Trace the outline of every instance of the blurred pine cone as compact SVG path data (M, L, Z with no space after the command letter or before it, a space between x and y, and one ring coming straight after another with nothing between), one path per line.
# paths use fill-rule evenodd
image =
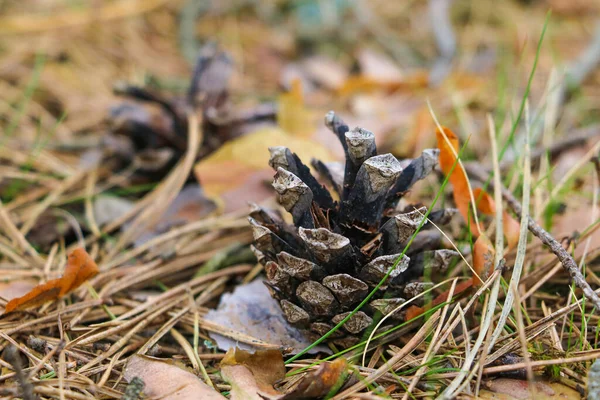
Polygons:
M266 284L279 303L288 322L304 330L310 335L319 338L348 315L382 279L400 256L405 246L424 218L426 207L411 206L401 212L396 209L402 196L414 183L428 175L437 163L438 149L427 149L418 158L401 162L391 154L377 155L374 134L362 128L350 129L333 111L326 114L325 123L339 138L346 154L345 166L313 160L312 166L336 193L339 201L316 179L298 156L285 147L271 147L270 165L277 171L272 184L278 194L278 202L292 215L293 225L287 224L278 212L254 206L249 218L254 233L254 250L260 263L264 265L267 277ZM356 343L372 322L376 311L386 315L408 299L431 287L432 283L421 281L425 271L444 271L457 254L454 250L441 249L441 236L437 230L427 230L434 225L427 222L400 261L366 306L355 314L330 338L333 343L341 347L348 347ZM456 210L443 209L429 213L429 220L437 224L448 223ZM404 317L403 309L390 317L397 320Z

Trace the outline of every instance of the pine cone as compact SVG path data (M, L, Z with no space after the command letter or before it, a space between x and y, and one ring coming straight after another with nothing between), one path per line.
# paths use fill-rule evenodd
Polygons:
M312 166L336 193L339 201L318 181L298 156L285 147L273 147L269 164L277 171L273 183L279 202L292 216L293 225L287 224L277 212L254 206L249 218L254 237L253 249L267 276L266 284L274 298L278 300L287 321L315 337L322 336L351 312L382 279L400 256L406 244L423 220L427 208L412 206L402 212L396 210L400 198L417 181L428 175L437 163L438 149L426 149L419 158L402 162L390 154L377 155L374 134L362 128L350 129L339 117L329 111L324 122L339 138L346 154L345 166L313 160ZM441 236L437 230L427 230L434 225L427 221L404 256L365 307L351 317L331 339L337 346L346 347L355 344L370 325L376 312L387 315L403 302L433 285L419 280L427 268L432 272L445 270L457 252L440 248ZM446 224L455 212L452 208L431 212L428 219L437 224ZM403 319L403 312L397 312L390 318Z

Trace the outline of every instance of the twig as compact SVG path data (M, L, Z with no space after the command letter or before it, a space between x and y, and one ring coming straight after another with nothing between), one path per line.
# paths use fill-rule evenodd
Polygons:
M536 165L544 155L548 154L551 158L555 157L572 148L584 145L588 140L598 136L600 136L600 128L597 124L592 126L579 129L569 133L569 135L562 139L554 142L549 146L538 147L531 152L531 158L532 166ZM505 160L500 163L500 169L504 171L512 168L515 162L515 157L506 157Z
M592 289L585 279L578 267L575 261L566 250L562 247L560 243L530 217L528 219L528 227L530 232L541 240L543 244L547 245L550 249L557 257L565 270L571 277L576 286L582 290L586 298L590 300L596 308L596 312L600 312L600 298ZM522 206L509 190L502 186L502 196L509 206L520 219L522 215ZM468 175L484 182L488 181L488 175L480 168L470 166L466 166Z

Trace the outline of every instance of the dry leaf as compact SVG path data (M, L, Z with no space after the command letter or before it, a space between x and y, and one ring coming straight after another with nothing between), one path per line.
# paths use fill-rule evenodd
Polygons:
M5 313L29 308L38 306L48 301L55 300L61 297L80 286L84 282L94 276L98 273L98 268L96 264L89 255L83 248L78 248L71 253L68 257L67 264L62 278L51 280L35 287L29 292L21 297L12 299L6 306Z
M249 284L237 286L233 293L227 293L222 296L217 310L210 310L205 319L240 333L289 349L295 354L307 347L311 342L304 334L287 322L277 301L273 299L264 283L260 280L255 280ZM256 350L257 348L214 333L210 333L211 338L215 339L220 349L229 350L237 346L247 350ZM312 352L323 351L328 353L328 348L318 345Z
M449 181L453 188L453 198L456 205L464 219L470 223L469 229L474 236L478 236L481 232L479 227L470 213L470 205L471 201L470 192L467 175L462 165L456 162L457 158L455 154L459 153L459 144L458 137L449 129L444 127L443 132L438 129L436 131L437 145L440 150L439 159L439 164L441 169L445 175L450 174ZM457 165L452 169L455 163Z
M393 92L402 89L421 87L426 87L428 84L428 73L424 71L419 71L407 77L398 67L394 61L382 54L376 53L367 49L359 51L358 58L361 74L349 77L339 89L339 94L343 96L352 94L358 92L365 92L380 90L387 92Z
M334 362L323 362L314 372L307 374L293 390L285 395L281 400L315 399L324 397L341 387L344 383L348 375L348 364L345 358L337 358Z
M383 91L389 93L405 89L413 89L426 87L428 83L428 75L424 72L419 72L402 81L383 82L374 78L360 75L356 76L350 76L338 90L338 95L344 97L349 96L358 92L362 92Z
M279 96L277 119L279 127L266 127L227 142L216 151L196 164L194 171L207 196L220 203L223 212L228 212L247 206L248 201L260 202L273 194L265 182L270 180L274 174L268 166L269 154L268 147L285 146L292 149L303 159L308 160L315 158L325 162L333 159L331 152L314 138L315 126L312 113L305 107L300 80L295 79L289 92Z
M404 75L396 63L389 57L381 53L377 53L369 49L361 49L357 56L358 62L360 67L361 75L372 79L375 81L387 83L392 82L402 82L404 79Z
M302 61L302 66L304 70L310 78L320 85L332 90L335 90L342 86L348 75L348 72L345 66L332 59L322 55L317 55L308 57Z
M224 379L231 384L231 399L250 399L263 400L265 397L270 398L278 398L282 395L273 388L275 382L285 377L285 367L281 351L271 350L260 350L252 353L236 348L229 350L224 358L221 362L221 373Z
M531 383L525 380L512 379L506 378L501 378L489 381L484 381L482 385L488 389L480 391L480 399L517 400L523 400L527 399L536 400L548 400L552 399L573 400L581 398L581 394L575 390L556 382L547 382L539 381Z
M340 388L347 378L348 364L344 358L339 358L332 362L324 362L314 371L305 375L290 393L282 394L273 388L274 384L285 377L285 368L281 352L273 350L259 351L253 354L239 349L230 349L221 363L221 373L224 379L232 385L231 394L231 400L284 400L317 399L322 398Z
M512 249L518 244L520 231L520 223L510 214L505 210L503 210L503 233L507 240L507 245L508 249ZM496 205L491 195L479 188L474 188L473 193L479 211L486 215L494 216L496 211Z
M461 165L457 163L449 178L449 182L453 185L453 197L456 205L464 219L470 223L470 231L477 238L481 233L480 227L476 223L470 211L471 207L471 199L467 176L465 171ZM436 131L436 135L438 146L440 150L439 161L440 166L444 174L448 175L456 161L456 155L459 150L459 144L458 137L449 129L444 127L443 132L438 129ZM504 210L503 215L503 229L509 249L515 247L518 242L520 226L518 222L508 213ZM473 189L473 194L478 210L487 215L495 215L496 206L492 197L480 188Z
M439 159L440 168L446 175L450 174L449 181L453 187L453 197L456 205L465 220L470 222L470 231L477 239L473 246L473 265L474 273L472 278L456 285L453 295L458 295L474 287L480 286L492 272L494 267L493 262L495 254L494 246L489 239L470 216L471 200L470 190L466 173L460 164L456 163L456 155L460 149L457 136L448 128L443 128L443 131L436 130L437 143L440 150ZM505 212L503 220L503 228L509 247L515 246L518 241L519 233L519 223ZM480 189L475 189L473 194L479 210L485 214L495 214L495 204L490 195ZM432 303L423 308L415 306L407 308L405 319L409 320L422 314L425 310L442 303L448 299L449 290L435 298Z
M145 385L143 392L147 397L158 398L165 400L194 400L198 399L209 400L222 400L226 398L200 380L197 376L175 365L172 361L137 354L130 357L127 363L124 376L129 383L134 377L138 377L143 380Z
M278 101L277 121L279 126L288 134L306 138L312 136L314 130L312 126L313 114L305 107L303 94L301 80L296 78L292 81L291 90L288 92L280 95Z
M272 169L268 165L270 154L267 147L278 146L284 146L294 149L301 159L317 158L324 162L332 161L333 157L325 147L307 138L292 136L277 127L268 127L254 132L228 142L212 154L198 163L194 169L195 174L206 194L210 198L226 198L230 200L224 204L224 211L230 211L247 206L248 201L259 202L272 195L272 191L266 184L262 184L261 180L269 181L273 175ZM227 196L231 192L235 192L237 196Z
M477 275L473 275L473 283L476 287L480 285L489 277L493 270L494 266L493 264L495 255L495 251L494 246L489 239L485 235L481 235L475 242L473 246L473 267Z

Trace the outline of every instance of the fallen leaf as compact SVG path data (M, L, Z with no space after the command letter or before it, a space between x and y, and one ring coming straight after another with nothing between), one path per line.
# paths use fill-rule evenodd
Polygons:
M531 383L525 380L512 379L506 378L492 380L483 382L483 386L488 388L480 391L480 399L487 399L512 400L524 400L529 399L534 400L546 400L553 399L570 400L581 399L581 394L575 390L562 384L555 382L536 381Z
M322 398L335 393L344 383L348 375L348 364L346 359L342 358L338 358L332 362L323 362L314 372L307 374L293 390L280 399L283 400L292 400Z
M201 186L196 183L192 183L187 185L181 190L170 204L161 217L153 224L147 227L145 232L139 235L134 242L135 246L139 246L175 227L184 225L201 219L206 217L216 209L214 202L208 199ZM128 223L123 225L123 230L129 229L130 224Z
M348 75L347 69L341 64L332 59L322 55L314 55L303 60L301 65L312 80L321 85L329 89L335 90L342 86Z
M461 164L457 162L457 156L459 149L459 144L458 137L448 128L436 129L436 136L439 150L440 148L439 161L440 167L444 173L449 176L449 181L453 187L453 195L454 201L465 221L469 221L469 229L473 236L478 238L474 244L473 255L473 267L475 271L472 282L477 288L488 275L492 264L495 251L493 245L490 241L482 232L475 220L470 214L471 202L471 191L469 185L467 174ZM483 196L482 206L488 211L492 211L493 202L489 196ZM479 194L483 194L482 190Z
M381 53L375 52L367 48L359 50L357 57L361 73L364 76L379 82L402 82L404 79L404 75L396 63L389 57Z
M382 54L374 52L368 49L364 49L359 52L357 56L360 69L360 75L350 76L339 89L339 95L349 95L358 92L368 92L377 90L381 90L387 92L393 92L402 89L425 87L428 85L428 73L424 71L418 71L408 76L404 74L393 60Z
M27 278L22 280L14 280L7 282L0 282L0 298L5 299L10 299L22 296L31 291L37 284L37 280ZM1 308L3 313L3 307L0 307Z
M473 284L476 288L488 278L492 272L494 267L493 262L494 264L495 251L494 246L486 235L481 235L475 242L473 246L473 267L476 273L473 277Z
M231 384L231 399L251 399L262 400L266 397L271 398L274 396L278 398L281 394L273 388L274 383L285 377L285 368L282 353L276 350L261 350L251 353L237 348L233 348L228 351L221 363L221 373L224 379Z
M428 75L424 72L418 72L402 81L397 81L383 82L378 79L361 75L350 76L338 90L338 95L344 97L349 96L358 92L363 92L382 91L389 93L405 89L413 89L426 87L428 83Z
M95 200L93 203L93 213L95 221L100 227L121 217L135 207L134 201L114 196L100 195Z
M313 114L306 107L304 103L304 99L301 81L300 79L293 79L290 91L279 96L278 102L277 121L279 126L288 134L306 138L312 136L313 131L311 122L314 118Z
M125 368L124 377L129 382L135 377L142 379L145 385L143 392L147 397L158 398L165 400L193 400L197 399L210 400L222 400L226 398L203 382L195 375L177 366L173 361L136 354L130 357Z
M315 158L325 162L334 160L330 152L323 146L310 139L290 135L278 127L267 127L228 142L196 165L194 171L206 195L210 198L217 199L227 197L229 192L235 192L239 194L233 198L229 195L230 202L224 204L224 212L232 211L242 206L246 207L248 201L259 202L272 195L273 191L266 185L258 184L262 180L270 180L275 173L267 166L270 155L267 147L278 146L285 146L294 150L300 158L308 160Z
M453 187L453 195L454 201L465 221L469 221L471 234L477 238L473 246L473 264L474 274L469 280L462 282L455 287L453 295L458 295L474 287L479 287L493 271L495 252L494 246L487 236L482 232L479 226L470 215L471 201L470 189L467 175L461 164L456 162L459 149L458 137L449 128L437 129L436 136L439 150L439 164L444 174L449 175L449 181ZM478 209L485 214L495 214L495 205L493 199L487 193L480 189L475 189L473 193L473 197L477 203ZM508 214L504 213L503 228L509 247L517 244L519 233L519 224ZM432 307L438 305L447 300L450 291L446 291L435 298L433 302L423 307L412 306L406 309L405 320L413 319Z
M35 287L29 292L23 296L10 300L6 306L5 313L16 311L38 306L48 301L55 300L61 297L80 286L84 282L94 276L98 273L98 268L96 264L89 255L83 248L78 248L69 254L65 271L62 277L58 279L51 280Z
M267 288L261 280L256 280L249 284L237 286L233 292L224 294L221 298L218 309L209 311L204 319L221 325L232 330L288 349L294 354L304 349L311 343L302 332L288 323L285 319L278 303L272 297ZM228 350L238 347L247 350L257 350L258 348L215 333L209 333L221 349ZM327 347L319 346L310 351L314 353L321 351L329 352Z
M510 214L505 210L503 210L503 216L502 220L503 224L503 233L507 240L507 246L509 250L513 248L518 244L520 231L520 223ZM494 216L496 211L496 205L491 195L479 188L474 188L473 194L479 211L486 215Z
M469 221L469 228L471 232L475 237L479 237L482 233L471 213L471 198L467 175L461 164L456 163L456 155L459 151L459 144L458 137L449 129L444 127L442 131L436 130L437 145L440 150L439 163L441 170L447 175L452 171L449 180L453 187L453 197L456 205L465 221ZM508 213L504 210L503 215L503 231L507 240L508 249L515 247L518 242L520 226L518 222ZM478 210L486 215L495 215L496 207L494 200L488 193L479 188L474 188L473 194ZM457 167L452 168L455 163Z
M439 159L439 164L441 169L445 175L449 175L449 181L453 188L453 198L456 205L464 219L470 223L469 229L474 236L479 236L481 232L479 227L470 213L471 198L467 175L461 164L457 162L457 155L459 151L459 141L457 136L449 129L444 127L442 131L436 129L437 146L440 150ZM454 163L456 165L453 170Z
M277 393L265 392L258 386L252 373L249 369L244 366L238 365L230 365L222 367L221 372L223 379L231 385L231 400L263 400L268 399L273 400L282 396Z
M281 352L275 350L259 351L251 353L236 348L229 350L221 363L221 373L224 379L232 386L231 393L231 400L285 400L318 399L334 393L342 386L348 375L348 362L343 358L339 358L332 362L324 362L315 370L305 375L295 387L289 392L284 395L273 388L274 384L285 377L285 367Z

